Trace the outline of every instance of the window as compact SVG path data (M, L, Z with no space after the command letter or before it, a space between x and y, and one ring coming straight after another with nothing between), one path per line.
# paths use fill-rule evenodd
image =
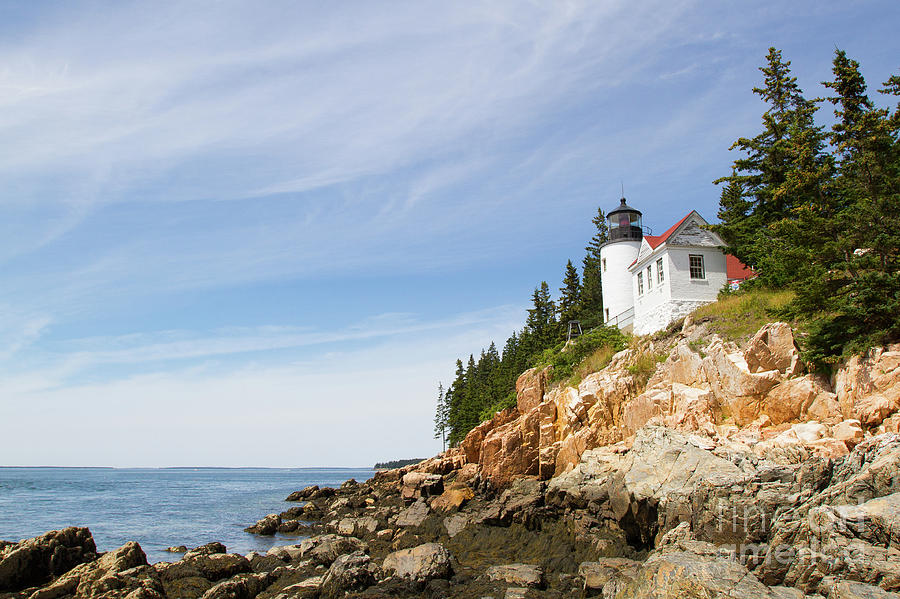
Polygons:
M602 259L602 271L605 272L607 271L606 258Z
M704 257L701 255L689 255L689 259L690 279L705 279Z
M643 293L644 288L643 283L643 274L644 273L641 272L637 273L637 281L638 295L642 295Z
M657 275L658 283L662 284L664 281L663 258L659 258L656 263Z
M609 322L609 309L607 308L605 308L605 321Z
M653 282L652 273L652 267L648 266L646 270L647 278L647 288L649 292L652 288L652 280Z

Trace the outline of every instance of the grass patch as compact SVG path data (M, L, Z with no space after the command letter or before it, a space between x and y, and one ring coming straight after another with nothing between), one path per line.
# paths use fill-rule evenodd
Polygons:
M794 298L794 291L784 290L751 289L746 291L724 295L716 302L700 307L691 314L694 322L706 321L710 323L710 330L728 340L740 343L754 334L765 324L779 318L783 319L787 318L786 308Z
M663 353L658 354L647 351L639 351L633 363L625 368L626 370L633 375L639 388L645 387L647 382L655 371L658 365L667 359L667 354Z
M593 365L602 364L597 370L608 364L610 357L625 348L626 338L616 327L600 327L578 338L568 345L564 342L543 352L537 360L536 366L552 367L550 383L573 380L577 377L582 377L594 370L584 370L590 367L586 362L590 360ZM579 369L583 365L585 369Z
M492 419L496 413L511 407L515 407L517 404L517 394L513 390L510 394L496 402L487 408L483 409L479 415L479 419L481 422Z
M574 367L573 373L569 379L567 385L575 387L588 375L601 370L609 364L612 358L619 350L615 346L605 345L595 350Z

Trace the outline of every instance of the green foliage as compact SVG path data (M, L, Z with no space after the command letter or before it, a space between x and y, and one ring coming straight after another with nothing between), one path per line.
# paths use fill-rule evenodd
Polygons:
M790 71L790 61L783 61L780 50L771 47L766 58L767 64L759 69L763 74L764 86L752 90L769 106L762 118L763 130L753 138L739 138L730 148L743 154L734 161L731 175L717 179L715 183L727 182L721 193L719 216L721 222L713 227L728 244L728 251L759 272L761 283L770 286L784 286L792 280L797 264L796 256L787 251L791 246L773 232L772 225L790 216L797 205L820 197L830 177L832 161L824 151L824 133L814 123L815 103L805 98Z
M577 319L581 310L581 300L582 288L578 272L570 259L566 266L565 275L563 281L563 285L560 289L560 298L558 304L559 325L565 330L569 322Z
M547 349L557 348L547 354L557 363L558 377L581 376L573 368L580 362L598 364L611 356L609 348L621 345L618 332L612 333L605 329L583 337L563 353L569 321L580 320L584 329L601 325L603 312L600 279L600 248L608 239L606 219L599 208L593 220L596 231L586 248L581 278L571 259L567 262L558 302L552 299L549 285L544 280L533 292L525 326L508 337L501 355L493 344L476 359L473 354L465 365L458 359L454 381L439 398L435 414L435 438L446 438L451 446L458 444L472 428L498 411L515 405L515 381L523 371L541 362ZM590 360L584 359L594 353Z
M900 108L877 108L868 95L858 63L836 49L831 80L823 83L832 95L824 99L834 106L835 121L829 133L814 124L815 103L804 99L779 51L770 48L763 88L753 89L770 105L763 117L764 132L751 140L741 138L733 145L745 154L734 162L732 175L716 182L728 181L720 199L720 224L716 228L729 245L729 251L760 272L758 285L791 289L794 300L780 312L806 323L805 357L820 366L867 347L900 340ZM890 96L900 96L900 76L890 76L880 93ZM754 317L730 326L729 336L741 336Z
M498 401L483 409L479 416L479 420L482 421L490 420L496 413L509 408L515 407L517 404L517 395L514 390Z
M600 249L608 240L608 229L606 219L602 209L598 209L597 213L592 220L596 230L585 250L586 254L582 263L583 268L581 301L579 316L583 326L591 328L603 324L603 307L601 277L601 266Z
M708 321L710 330L726 339L740 343L755 333L765 324L775 319L790 318L786 308L795 298L794 292L789 290L776 290L754 287L743 287L738 291L720 297L717 302L700 307L691 314L694 321Z
M665 361L667 356L664 354L657 354L646 351L638 352L634 362L625 368L637 379L637 386L644 387L649 379L653 374L660 363Z
M575 368L587 357L601 348L612 348L613 353L624 349L626 342L625 336L615 327L600 327L576 339L567 347L566 342L562 342L551 348L546 349L535 361L534 366L548 366L552 368L551 375L551 382L567 379L573 375Z

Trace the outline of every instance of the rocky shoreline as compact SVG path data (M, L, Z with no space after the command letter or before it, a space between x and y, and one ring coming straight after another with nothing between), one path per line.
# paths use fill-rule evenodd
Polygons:
M135 542L99 556L88 529L72 528L17 543L0 543L0 599L288 599L296 597L472 597L735 598L900 598L900 416L900 347L881 348L840 365L831 379L803 371L788 325L769 324L740 349L690 323L681 330L615 356L608 367L585 378L578 386L549 386L547 371L529 371L519 378L518 406L477 427L457 448L413 466L379 472L367 482L347 481L339 489L307 487L286 498L294 505L247 528L252 534L297 534L299 542L262 553L230 554L218 542L192 549L176 562L150 565ZM642 354L664 356L642 382L638 367Z

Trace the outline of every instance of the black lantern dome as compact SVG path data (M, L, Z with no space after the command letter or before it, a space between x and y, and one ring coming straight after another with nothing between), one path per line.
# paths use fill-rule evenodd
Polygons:
M609 242L624 241L641 241L643 237L642 218L642 213L626 204L625 198L621 198L619 206L607 214L607 218L609 234Z

